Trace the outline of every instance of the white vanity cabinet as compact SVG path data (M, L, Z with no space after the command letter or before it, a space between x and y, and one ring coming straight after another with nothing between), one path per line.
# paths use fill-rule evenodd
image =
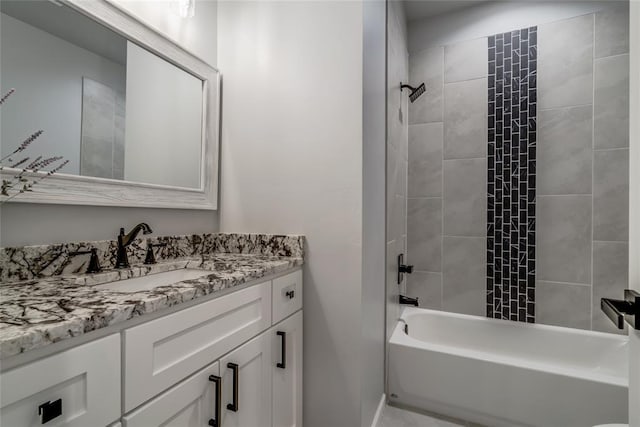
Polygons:
M303 344L302 340L303 334L303 320L302 311L297 311L295 314L271 328L268 333L272 344L272 361L271 365L272 377L272 411L273 427L302 427L302 390Z
M218 381L220 381L219 372L219 363L216 362L188 378L166 392L127 415L123 416L123 427L146 427L155 426L178 427L201 427L214 424L216 419L216 404L217 394L219 390Z
M120 337L118 333L62 352L11 370L2 374L0 381L0 425L10 427L57 426L79 427L108 425L119 419L121 414L121 401Z
M302 310L298 312L232 351L208 367L200 371L123 417L123 427L145 427L154 426L197 427L204 426L227 427L293 427L302 426ZM217 411L219 407L221 424L217 424Z
M125 412L132 410L140 404L180 381L271 326L271 280L194 306L126 330L124 332L124 388Z
M272 287L273 315L273 324L276 324L288 316L302 308L302 269L290 274L274 279Z
M298 427L302 424L302 272L298 270L192 306L39 360L2 373L0 425L14 427L43 426L38 406L62 398L62 414L43 425L52 426L103 426L142 427L165 426L188 427Z
M267 333L263 333L227 355L220 360L223 383L223 404L222 427L228 427L271 426L271 397L272 371L271 342Z

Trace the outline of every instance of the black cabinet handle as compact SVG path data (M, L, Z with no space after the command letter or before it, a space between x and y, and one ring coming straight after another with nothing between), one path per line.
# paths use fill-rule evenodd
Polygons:
M214 382L216 391L215 406L215 419L210 419L207 424L212 427L221 427L221 410L222 388L222 378L218 376L214 375L210 375L208 380Z
M286 332L281 331L277 331L277 335L281 337L281 362L277 363L277 367L282 369L286 369Z
M51 401L41 404L38 408L38 414L41 415L41 424L44 424L56 418L62 414L62 398L52 402Z
M227 363L227 367L233 370L233 380L232 384L233 394L233 400L231 404L227 404L227 409L234 412L238 412L238 408L239 404L238 400L239 384L239 368L238 364L234 363Z
M293 290L289 290L291 291L287 291L285 294L289 299L293 299L295 295L295 291Z

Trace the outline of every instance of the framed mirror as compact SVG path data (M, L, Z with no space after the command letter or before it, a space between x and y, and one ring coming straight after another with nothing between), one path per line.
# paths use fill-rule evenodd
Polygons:
M62 170L40 181L34 189L12 200L17 202L195 209L217 209L220 78L217 70L110 2L103 0L1 0L0 84L3 94L15 90L2 106L0 152L3 158L37 130L44 132L24 150L13 156L11 164L2 171L3 178L16 176L21 172L19 161L59 156L68 162Z

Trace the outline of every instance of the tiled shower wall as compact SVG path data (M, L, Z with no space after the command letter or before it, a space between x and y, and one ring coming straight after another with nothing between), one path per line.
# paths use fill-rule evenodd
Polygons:
M628 243L628 10L625 6L538 26L536 221L535 322L613 332L614 328L599 310L600 297L620 298L627 283ZM408 261L418 270L408 278L407 294L419 296L422 306L456 312L480 315L486 315L487 205L487 37L428 49L411 55L409 59L410 83L425 82L428 91L409 107L407 234Z
M487 59L487 38L482 38L448 46L431 48L409 57L410 83L426 82L427 92L410 105L408 187L408 260L417 270L408 278L408 294L419 296L421 306L477 315L485 315L486 238L487 216Z

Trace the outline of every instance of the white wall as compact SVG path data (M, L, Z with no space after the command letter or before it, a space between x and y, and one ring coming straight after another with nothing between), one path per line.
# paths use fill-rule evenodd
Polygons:
M607 7L616 2L596 1L589 2L577 1L553 1L549 2L529 1L516 1L512 2L481 2L477 5L442 15L409 22L408 50L410 54L435 46L446 45L465 40L469 40L499 33L560 20L594 12Z
M127 42L127 75L124 179L130 181L167 185L190 188L200 188L202 148L202 84L201 80L133 43Z
M1 55L2 71L0 82L3 93L14 87L17 91L2 108L1 140L3 153L9 153L19 146L22 140L41 128L45 133L23 154L32 158L39 156L61 156L70 161L63 172L78 175L80 163L82 93L82 78L86 77L99 82L122 94L125 94L126 70L123 66L5 14L1 14Z
M150 26L160 32L205 61L215 67L217 59L216 35L217 31L217 0L196 0L194 17L186 19L179 17L175 12L171 4L171 0L111 0L118 6L144 21Z
M385 328L385 245L386 155L386 2L381 0L368 0L363 3L364 26L363 79L363 240L362 324L361 401L361 427L371 427L377 407L384 392Z
M35 204L9 203L0 207L0 245L7 246L115 238L120 226L128 228L141 221L147 221L158 235L213 232L218 231L218 212L209 211L125 208L45 205ZM216 66L217 14L217 5L215 1L207 0L198 0L196 4L196 17L188 19L182 19L170 13L167 1L149 1L117 0L118 4L128 9L142 20L148 22L212 65Z
M223 98L221 196L220 226L222 231L292 233L304 233L308 238L304 301L304 426L309 427L352 427L361 425L361 366L364 359L361 343L362 326L363 134L362 124L363 76L363 11L361 2L325 1L266 1L262 2L226 1L219 4L218 64L223 73ZM381 370L370 375L382 375Z

